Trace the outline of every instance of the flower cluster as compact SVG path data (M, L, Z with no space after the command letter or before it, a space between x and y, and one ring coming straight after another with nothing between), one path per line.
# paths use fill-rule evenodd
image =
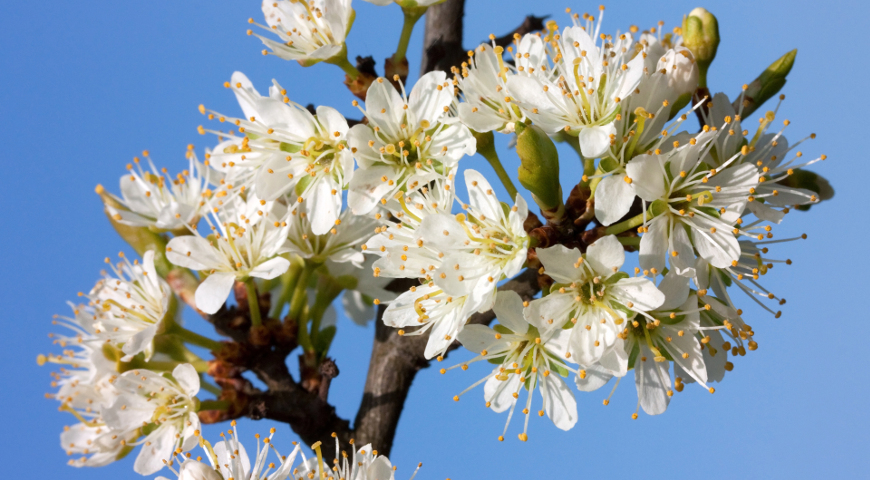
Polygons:
M650 415L663 413L675 391L682 391L685 383L697 383L712 393L710 382L719 382L734 365L728 358L757 349L754 333L728 289L734 286L777 317L781 314L763 300L786 303L759 283L775 264L792 262L768 259L768 245L793 239L774 239L773 229L793 207L805 209L831 192L822 179L801 169L826 157L806 161L781 131L769 132L779 107L764 115L754 136L740 126L744 108L750 104L741 95L734 104L722 93L693 105L704 122L699 133L677 132L688 116L680 113L698 84L698 67L679 35L656 36L655 29L633 38L637 30L612 36L601 32L600 18L574 16L574 24L559 33L555 24L548 25L548 35L517 36L513 66L502 61L502 48L483 45L457 74L465 101L458 109L463 120L481 130L511 132L529 122L576 145L586 167L578 188L588 188L602 235L584 249L562 245L535 248L540 273L549 279L541 298L524 301L510 292L499 294L494 309L500 323L493 328L471 325L459 332L458 340L478 356L453 368L486 359L499 366L455 399L483 382L486 406L497 412L509 410L508 423L524 389L528 392L525 406L526 424L519 438L525 441L534 390L541 390L543 410L559 428L570 429L576 421L576 400L561 378L573 375L579 391L590 392L633 369L640 407ZM639 267L631 274L622 270L627 248L639 250Z
M706 72L719 39L699 38L696 25L712 15L696 9L672 35L656 28L607 34L600 17L573 14L567 28L550 21L544 30L477 46L459 66L423 74L407 93L403 75L364 76L347 62L345 42L355 15L348 0L265 0L265 28L281 40L257 36L278 57L309 66L322 61L343 67L362 120L348 120L334 107L297 104L276 80L264 95L239 71L224 84L240 103L238 117L199 107L216 128L198 127L217 138L201 163L189 146L186 169L174 178L155 165L146 151L120 179L120 196L97 188L113 226L143 259L114 264L63 323L73 334L53 336L63 353L38 358L60 366L50 395L79 420L60 435L63 447L80 467L106 465L140 447L133 469L148 476L168 465L179 479L393 479L394 467L368 445L348 454L336 446L335 465L326 465L318 442L316 457L306 459L299 446L276 464L268 461L272 436L263 438L252 463L235 430L214 446L200 437L198 410L225 407L233 385L201 385L222 400L199 400L200 374L213 370L186 344L207 348L223 362L225 345L184 328L178 314L184 301L215 324L231 316L234 329L249 329L251 349L259 348L279 323L301 349L302 385L324 399L329 385L322 370L337 328L332 304L340 298L348 318L363 326L381 305L381 321L405 337L426 335L422 358L439 360L458 343L477 355L449 369L486 361L493 368L454 400L482 383L486 407L508 414L502 441L518 404L526 419L520 439L526 441L536 391L543 400L537 413L567 431L578 422L576 391L591 392L633 371L640 409L651 415L663 413L674 394L693 382L712 393L736 357L758 348L753 328L744 321L738 290L778 318L785 300L762 285L762 278L782 261L770 258L769 246L783 241L772 232L792 209L806 210L833 194L826 180L804 168L827 157L805 160L798 141L790 143L775 123L780 105L762 115L755 133L744 128L745 118L782 86L787 70L769 70L735 99L706 91ZM385 71L399 71L414 22L437 0L368 0L379 5L397 3L406 15L402 41ZM508 135L521 161L519 180L531 195L519 194L495 152L493 132ZM583 164L563 198L556 141L572 146ZM511 198L500 200L489 180L464 159L479 152L490 163ZM530 212L525 197L538 204L546 224ZM510 289L512 279L528 284L523 297ZM699 132L684 126L691 114L702 120ZM639 267L626 269L626 252L636 252ZM207 463L187 452L199 445L206 451ZM481 324L491 309L499 321L491 327Z
M69 463L75 466L102 466L124 457L135 448L141 446L134 464L134 470L143 475L153 474L163 468L163 463L175 450L186 451L195 446L195 436L200 424L196 413L198 405L196 397L200 387L200 379L194 367L187 363L178 364L170 373L137 368L119 358L122 352L101 336L100 305L93 301L91 305L73 306L74 316L58 322L73 331L71 335L53 335L54 341L64 349L62 354L38 357L40 363L50 362L61 367L53 376L57 392L47 395L61 402L60 410L71 413L80 422L66 427L60 437L61 447L70 455L79 455Z
M317 456L306 457L299 444L292 442L296 446L288 456L280 455L272 441L276 430L271 428L269 436L263 438L258 434L254 434L257 444L257 450L252 462L247 450L239 438L236 421L231 421L232 429L220 434L223 440L213 445L198 434L199 444L206 454L207 464L200 455L194 459L190 453L179 455L178 461L171 460L166 463L179 480L219 480L228 479L251 480L303 480L315 478L327 480L349 479L358 480L395 480L395 468L387 457L381 455L368 444L349 454L341 449L337 437L335 444L335 462L331 468L324 462L320 441L311 446ZM277 457L278 464L269 461L270 453ZM408 480L413 480L422 464L419 465ZM297 457L301 457L299 464L295 466ZM165 476L155 480L168 480Z

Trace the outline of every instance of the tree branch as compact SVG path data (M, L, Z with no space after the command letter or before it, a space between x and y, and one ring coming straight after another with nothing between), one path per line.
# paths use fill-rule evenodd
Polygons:
M422 54L420 75L436 70L450 72L450 67L460 65L466 58L466 51L462 46L463 34L464 0L446 0L445 2L431 7L427 10Z

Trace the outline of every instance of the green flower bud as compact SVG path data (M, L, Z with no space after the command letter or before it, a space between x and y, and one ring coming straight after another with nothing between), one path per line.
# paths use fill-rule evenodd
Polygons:
M787 76L794 64L797 52L797 48L785 54L774 62L751 83L745 87L745 92L743 98L743 110L742 114L745 118L763 105L766 101L778 93L781 88L785 85ZM735 111L740 111L739 97L734 103Z
M699 87L706 87L706 72L715 57L720 40L717 20L715 16L703 8L699 7L691 11L688 16L684 16L682 29L683 43L693 54L699 69Z
M560 223L564 216L564 206L561 186L559 182L559 165L558 154L554 143L544 131L535 125L518 128L518 133L516 149L521 161L521 165L518 170L519 181L526 189L530 191L534 200L540 207L543 215L552 223Z

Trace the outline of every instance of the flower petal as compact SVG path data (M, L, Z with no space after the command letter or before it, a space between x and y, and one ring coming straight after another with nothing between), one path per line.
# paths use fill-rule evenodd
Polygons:
M621 244L614 235L607 235L597 240L589 246L586 252L586 259L590 264L596 273L605 277L609 277L625 263L625 250Z
M522 298L514 291L508 290L498 293L493 310L500 324L506 327L513 332L519 335L524 335L528 330L529 323L524 316L524 308Z
M635 192L630 185L617 175L610 175L601 180L595 190L595 215L602 225L607 226L612 224L619 220L629 212L635 197Z
M610 148L611 135L616 133L615 125L612 122L605 125L588 127L584 128L579 132L578 139L582 154L584 158L597 158L603 156Z
M207 240L197 235L186 235L175 237L167 243L166 255L168 260L176 265L196 270L206 270L219 267L221 265L221 261L215 253L214 249Z
M229 295L235 281L235 274L226 272L216 272L205 279L199 286L195 292L195 300L197 308L208 314L214 314L221 308L226 301Z

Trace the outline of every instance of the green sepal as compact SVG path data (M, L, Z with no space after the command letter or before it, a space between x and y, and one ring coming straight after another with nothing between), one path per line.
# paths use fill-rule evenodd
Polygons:
M336 326L328 326L317 332L314 338L313 345L316 351L320 353L322 358L325 356L329 349L337 331Z
M283 142L281 142L279 146L279 150L284 152L291 153L296 153L300 151L302 147L299 145L294 145L289 143Z

